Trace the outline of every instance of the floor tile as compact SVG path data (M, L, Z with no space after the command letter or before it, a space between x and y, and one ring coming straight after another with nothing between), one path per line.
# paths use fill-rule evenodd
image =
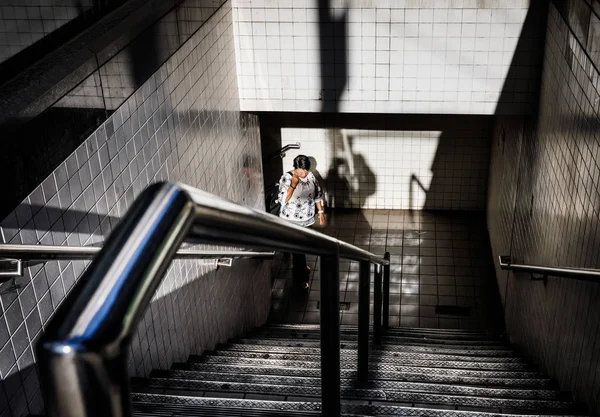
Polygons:
M501 323L484 322L489 317L502 317L497 312L501 309L498 299L485 299L496 292L493 266L487 236L484 213L439 212L411 212L399 210L335 210L331 213L329 226L317 230L380 255L387 251L391 253L389 321L390 326L458 328L499 327ZM318 256L307 256L307 262L311 269L311 290L302 292L299 285L294 285L291 268L291 257L277 254L272 267L273 280L271 320L292 323L318 323L320 318L320 264ZM342 324L356 324L358 319L358 297L359 263L355 261L340 260L340 302L347 303L348 309L340 313ZM370 298L372 303L374 285L372 280ZM447 306L438 312L436 306ZM456 315L440 314L450 312Z

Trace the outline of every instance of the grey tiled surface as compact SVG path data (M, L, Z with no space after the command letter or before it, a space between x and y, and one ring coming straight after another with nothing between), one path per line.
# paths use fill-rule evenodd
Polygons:
M73 245L101 245L141 191L150 183L163 180L180 181L254 208L263 208L262 171L257 117L239 113L232 24L231 7L229 2L221 8L137 91L94 133L23 201L0 225L1 242L36 244ZM237 261L232 269L222 268L217 271L209 261L174 261L133 338L128 369L132 375L146 375L150 369L164 367L245 331L266 319L270 302L269 295L268 262ZM19 416L29 413L39 413L43 406L34 365L34 345L53 313L85 269L86 263L80 262L49 262L26 268L24 277L16 280L17 290L5 283L0 286L0 416Z
M327 234L356 245L381 256L388 250L391 255L390 296L390 326L441 328L482 328L502 330L501 314L483 214L479 212L448 212L436 211L426 212L399 210L346 210L336 209L329 217L327 227L319 229ZM299 291L292 278L291 263L280 254L272 272L276 275L272 291L273 304L271 315L271 320L295 323L319 323L320 274L318 258L313 256L307 258L311 269L311 288L309 292ZM340 264L340 302L347 302L349 309L340 314L342 324L356 325L358 317L358 262L342 260ZM436 305L469 307L468 316L436 314ZM373 283L371 279L371 303L373 298Z
M570 23L578 31L589 32L589 48L586 52L555 7L551 4L547 31L540 100L540 113L537 120L518 120L500 119L494 135L488 207L488 222L494 255L511 255L515 261L534 264L595 268L600 268L600 190L600 133L598 122L600 114L600 75L587 53L594 55L599 37L591 22L589 29L584 18ZM516 343L565 389L573 392L577 401L589 403L593 415L600 413L600 301L599 284L551 277L546 285L540 282L531 282L526 274L513 274L498 270L499 284L505 305L507 331L512 341ZM572 1L572 5L582 11L588 7L581 1Z

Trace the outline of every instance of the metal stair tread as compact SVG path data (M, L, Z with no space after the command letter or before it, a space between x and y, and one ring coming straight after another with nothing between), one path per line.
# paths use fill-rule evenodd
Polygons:
M373 371L397 371L401 372L418 371L427 371L439 374L454 374L466 376L497 376L500 374L510 378L530 378L543 377L540 373L528 371L495 371L472 369L457 369L426 367L422 367L382 364L376 364L375 366L371 365L369 369ZM287 363L287 366L281 366L284 364L274 362L269 365L265 364L261 365L269 368L302 369L320 369L320 365L313 368L305 367L306 363ZM196 364L199 365L211 364L206 362L186 362L192 369ZM214 363L213 365L219 366L226 365L230 366L241 365L232 363ZM345 368L345 370L356 372L356 366ZM252 362L248 365L257 365Z
M391 327L386 330L425 331L458 333L489 333L489 331L480 329L447 329L424 327L407 327ZM268 323L261 327L264 328L282 328L305 329L319 329L321 325L317 324L286 323ZM340 325L340 329L344 330L349 329L357 329L357 325Z
M522 363L473 362L465 361L425 360L396 358L385 358L385 362L379 358L370 356L370 359L377 359L376 365L388 364L421 367L428 367L446 369L473 369L480 370L489 369L511 371L517 370L526 371L531 369L530 365ZM297 367L312 363L316 366L320 366L320 359L306 355L281 355L282 359L244 357L226 356L217 352L208 352L201 356L190 356L188 362L219 363L227 363L254 364L262 366L269 366L272 364L285 365ZM355 357L341 356L341 367L352 367L356 366L356 361ZM376 361L369 360L371 364Z
M434 349L438 348L443 349L465 351L475 350L482 351L513 352L512 348L508 345L494 346L460 345L451 345L439 346L436 344L412 342L398 343L391 343L383 338L381 346L387 346L391 348L403 348L407 346ZM236 339L231 342L244 340L244 344L254 344L253 341L267 345L283 345L281 346L297 345L318 346L320 343L318 338L303 339L293 338L251 338ZM352 340L341 340L340 345L357 345L357 337ZM369 338L370 342L372 342L372 338Z
M386 390L405 390L415 392L428 392L442 394L487 396L499 398L557 399L561 395L560 391L548 389L534 389L518 387L508 388L494 388L427 382L408 382L388 380L375 380L369 382L369 386L363 388ZM194 374L187 371L170 370L172 371L155 371L150 377L181 379L203 381L252 383L264 385L313 386L320 386L320 377L263 376L247 374L243 375L230 373L198 372ZM342 387L351 387L355 385L354 379L342 379Z
M189 416L222 416L226 417L233 416L250 416L273 417L282 417L292 415L302 417L321 416L320 411L284 410L262 409L248 409L248 405L253 405L261 400L242 400L244 407L240 407L237 403L237 407L223 407L204 404L198 406L194 405L172 404L165 402L158 403L148 402L134 402L133 407L133 416L139 417L163 415L164 416L178 416L182 415Z
M354 388L341 388L341 398L401 402L431 404L458 405L472 407L488 407L506 409L568 409L573 406L572 402L561 400L523 399L501 398L461 395L440 394L436 393ZM161 378L148 378L148 387L170 390L183 388L187 390L202 391L249 393L271 395L318 398L321 392L321 387L304 387L268 384L270 385L241 383L204 381Z
M451 338L455 338L456 340L465 339L494 340L499 340L503 338L501 334L494 334L487 332L470 333L460 332L451 332L444 329L424 329L406 328L399 327L397 328L388 328L383 331L389 334L404 334L418 336L425 336ZM263 331L285 333L320 333L320 325L305 325L290 327L276 327L269 325L265 325L254 330L257 331ZM353 326L340 326L340 333L347 334L357 333L359 327Z
M427 337L399 336L384 334L381 339L387 343L398 344L409 342L424 345L436 345L459 346L469 346L475 348L494 347L505 349L509 346L505 341L484 341L462 340L456 340L440 338ZM274 339L279 338L283 338L297 340L314 340L319 339L320 335L316 332L312 333L307 333L303 332L297 333L276 333L265 331L259 333L253 334L252 337L270 338ZM340 341L355 341L359 338L357 334L350 334L340 333Z
M170 404L174 406L181 406L180 410L187 410L182 415L193 415L193 410L199 410L199 407L215 407L248 410L252 408L257 409L286 412L305 411L320 412L320 402L302 401L272 401L241 399L229 399L205 397L197 397L161 394L154 394L132 393L134 408L139 407L141 402L145 404ZM359 404L342 402L342 413L354 415L391 415L413 417L427 416L436 417L486 417L515 416L514 413L502 413L498 410L493 412L485 411L468 411L441 409L375 404ZM568 417L563 414L535 413L528 413L518 415L524 417L544 416L549 417Z
M445 360L466 361L508 363L525 363L524 359L514 356L506 357L471 355L459 355L443 352L409 352L396 350L390 351L382 349L374 349L370 346L370 356L379 358L390 357L395 357L431 359ZM219 348L218 352L235 352L239 354L246 354L250 355L255 354L297 354L317 356L320 357L320 349L315 348L293 347L285 347L277 348L253 345L235 344L228 344ZM352 356L357 356L357 349L347 349L341 349L341 355Z
M572 413L578 410L568 394L560 391L555 383L532 367L514 351L508 341L491 332L406 328L388 329L382 338L382 344L373 344L370 334L368 384L357 385L358 333L356 326L341 326L340 341L342 414L349 417L383 415L453 417L544 416ZM321 371L320 327L316 325L283 325L266 325L239 339L235 339L201 355L190 355L186 363L173 363L171 370L155 370L148 379L134 379L134 415L138 417L149 416L249 416L320 415Z
M400 392L372 390L348 389L341 389L342 398L362 399L371 401L435 405L444 405L512 410L526 410L530 409L553 410L567 410L573 407L571 402L556 400L540 400L504 399L483 397L459 396ZM200 391L205 391L214 386L214 392L223 392L221 391L279 395L289 397L298 397L319 398L320 389L311 389L304 387L298 388L272 385L264 386L265 391L261 391L262 386L255 384L230 384L228 389L218 389L219 383L201 382L195 381L185 385L182 380L175 381L171 380L165 380L160 384L160 388L172 390L177 387L186 388L193 386ZM157 383L155 387L159 386L158 381L153 381ZM186 397L190 398L204 398L202 397Z
M458 340L438 339L423 337L391 336L384 334L381 338L382 343L393 345L403 345L408 343L420 346L431 346L431 345L448 347L453 346L462 348L479 349L495 349L505 350L511 347L506 342L500 341L496 341L476 342L468 340ZM282 339L291 340L297 342L304 340L319 340L320 336L319 333L307 333L293 334L287 333L275 334L262 332L259 334L254 334L250 336L254 338L273 339L273 340ZM340 336L340 342L355 342L359 339L357 334L342 334Z
M395 345L371 344L370 349L375 352L399 352L397 351L408 352L437 353L443 354L473 356L515 357L515 352L511 349L500 350L494 349L487 349L477 350L463 349L465 350L431 346ZM319 352L321 351L320 344L315 342L293 342L291 341L286 344L279 342L271 343L272 339L236 339L218 346L224 349L230 349L234 347L241 349L254 350L258 350L263 349L267 350L288 349L312 349ZM346 350L358 350L358 343L352 343L342 342L339 349Z
M424 328L402 327L385 328L385 332L390 334L394 333L407 334L424 334L465 337L500 338L501 334L484 330L454 329ZM282 331L295 331L299 332L308 331L320 331L320 324L268 324L260 328L262 329L272 329ZM355 326L346 326L342 325L340 328L340 332L356 332L358 328Z
M468 376L457 373L457 375L445 375L437 373L438 369L424 370L409 372L403 372L391 370L369 372L369 379L385 379L405 381L406 380L425 381L442 380L447 383L461 383L473 385L539 387L553 387L553 382L547 378L529 376L525 377L502 377L503 373L495 373L484 376ZM305 369L278 367L259 368L251 366L205 364L195 363L197 364L175 363L173 369L194 372L204 372L241 373L259 375L296 376L321 377L320 368ZM356 371L341 369L341 378L356 378Z

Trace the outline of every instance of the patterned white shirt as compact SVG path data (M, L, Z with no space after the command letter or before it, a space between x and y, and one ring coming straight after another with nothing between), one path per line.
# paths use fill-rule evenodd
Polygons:
M309 171L308 175L304 179L300 178L296 187L288 202L284 204L288 189L291 185L292 175L288 172L283 175L279 182L279 189L278 198L281 203L281 208L279 216L284 219L292 221L298 225L305 227L311 226L315 221L315 203L323 201L323 194L322 189L313 173Z

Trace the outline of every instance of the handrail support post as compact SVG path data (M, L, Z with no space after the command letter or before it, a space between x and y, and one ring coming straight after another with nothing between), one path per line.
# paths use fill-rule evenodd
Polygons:
M382 269L381 265L374 265L375 269L374 288L374 300L373 323L373 341L376 345L381 343L382 319Z
M370 300L370 263L367 261L360 261L359 266L359 306L358 329L358 383L366 383L368 379L369 334Z
M390 289L390 264L388 264L383 266L383 317L382 326L384 330L389 328L389 311ZM391 256L389 252L387 252L383 255L385 260L389 261Z
M340 365L340 337L339 314L339 256L324 255L320 257L321 267L320 292L321 301L320 307L321 355L321 367L322 415L339 417L341 412L340 391L341 376Z

